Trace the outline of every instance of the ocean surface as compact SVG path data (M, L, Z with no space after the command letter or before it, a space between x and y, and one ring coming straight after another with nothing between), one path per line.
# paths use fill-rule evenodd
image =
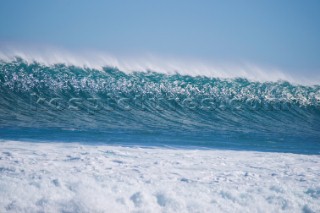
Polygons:
M17 57L11 60L0 60L0 140L63 142L78 142L89 143L152 146L160 146L213 149L246 150L315 154L320 154L320 85L303 85L286 81L256 81L243 78L220 78L184 75L180 73L165 74L148 70L138 70L128 73L115 67L105 66L100 70L87 67L80 67L60 63L45 65L36 61L27 61L22 58Z
M258 79L246 72L241 78L209 75L185 71L169 72L150 69L136 69L129 71L117 66L80 66L76 63L46 63L40 60L31 60L26 57L0 59L0 212L143 212L288 212L319 213L320 183L320 84L305 84L292 81L280 81L268 80L268 73L263 74L264 78Z

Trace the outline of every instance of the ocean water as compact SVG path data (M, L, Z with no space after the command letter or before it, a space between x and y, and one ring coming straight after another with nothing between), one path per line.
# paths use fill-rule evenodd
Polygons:
M237 150L248 150L313 154L320 154L320 85L302 85L285 81L256 81L243 78L220 78L184 75L180 73L167 74L151 71L124 72L115 67L104 66L101 70L85 67L80 67L60 63L49 65L16 57L11 60L0 60L0 140L75 142L151 146L164 146Z
M108 212L284 212L319 212L320 184L320 84L300 84L294 81L272 81L268 78L256 79L246 74L242 78L205 75L190 75L194 72L169 72L144 69L134 69L129 72L116 66L79 66L75 63L44 63L40 60L31 60L26 57L0 59L0 212Z

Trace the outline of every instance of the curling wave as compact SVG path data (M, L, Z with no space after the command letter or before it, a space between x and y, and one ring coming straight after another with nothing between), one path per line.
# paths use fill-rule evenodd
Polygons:
M152 144L169 145L216 147L236 149L250 149L312 153L319 153L320 147L320 85L308 86L297 85L285 81L269 82L262 82L254 81L243 78L217 78L176 74L166 74L149 71L145 72L124 72L115 67L105 67L101 70L60 64L46 65L36 62L30 63L20 58L9 61L0 61L0 130L2 139L51 140L90 141Z

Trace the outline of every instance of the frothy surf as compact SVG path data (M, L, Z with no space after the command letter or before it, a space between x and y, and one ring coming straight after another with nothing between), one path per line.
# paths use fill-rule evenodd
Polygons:
M136 148L73 144L33 143L10 141L1 141L0 146L0 208L0 212L266 212L320 212L319 156L271 153L230 151L169 149L153 148Z

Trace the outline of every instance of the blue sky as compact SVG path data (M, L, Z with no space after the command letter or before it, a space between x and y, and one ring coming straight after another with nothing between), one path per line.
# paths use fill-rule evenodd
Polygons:
M154 0L145 1L141 0L88 1L80 0L57 0L53 1L35 0L24 1L8 0L1 1L0 12L0 43L7 43L48 45L72 49L87 49L103 51L110 53L132 55L141 55L150 53L162 56L172 56L229 62L248 62L277 67L288 70L313 73L320 72L320 1L314 0L299 1L293 0L281 0L255 1L245 0L224 1Z

